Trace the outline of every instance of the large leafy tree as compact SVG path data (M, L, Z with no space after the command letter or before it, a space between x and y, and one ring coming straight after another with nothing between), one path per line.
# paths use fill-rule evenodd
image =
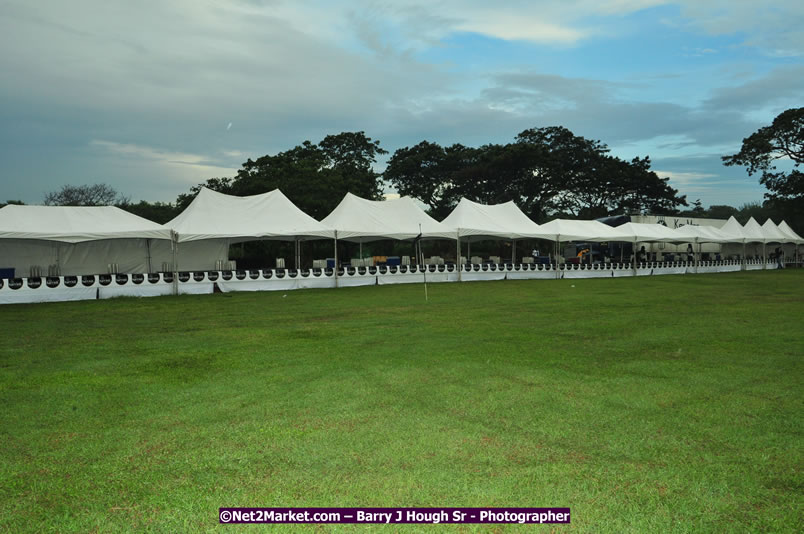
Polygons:
M725 166L739 165L747 167L748 176L760 173L760 181L768 190L765 196L774 211L779 213L798 229L804 227L804 173L799 169L804 159L804 108L792 108L781 113L773 120L772 124L761 128L743 140L739 153L722 157ZM783 161L788 170L779 169Z
M467 167L476 155L476 150L457 144L446 148L426 140L412 147L400 148L393 154L383 175L384 179L394 185L400 195L417 198L428 206L431 214L437 218L443 218L448 214L460 198L459 188L463 179L457 172Z
M791 200L804 198L804 174L798 169L804 160L804 108L793 108L785 111L776 117L771 125L763 127L743 140L741 150L736 154L722 157L724 164L728 166L737 165L746 166L749 176L761 171L760 182L768 188L769 192L766 196L770 199ZM778 171L776 161L787 160L792 162L792 171Z
M403 194L414 196L428 205L433 216L444 217L462 196L483 203L497 203L512 200L528 215L539 222L553 213L585 218L601 216L616 212L674 211L677 206L686 204L685 199L677 195L678 191L669 186L666 178L659 178L650 168L650 158L636 158L629 163L610 156L608 147L600 142L583 138L561 126L524 130L513 143L469 148L458 145L445 148L425 141L411 148L398 149L390 160L384 177Z
M738 209L732 206L728 205L711 205L708 209L706 213L706 217L716 219L728 219L733 216L736 218L739 213Z
M607 177L601 171L608 148L599 141L586 139L560 126L524 130L516 138L516 145L525 150L524 167L516 188L520 195L524 210L535 219L542 219L550 212L577 214L585 207L595 207L603 204L602 198L608 188Z
M369 199L381 198L382 186L379 173L372 170L378 156L387 153L380 145L379 141L374 141L362 132L345 132L335 135L329 135L317 144L307 141L287 151L247 160L234 178L215 178L192 188L189 194L181 195L177 201L180 206L185 207L203 186L225 193L244 196L264 193L278 188L303 211L318 219L322 219L333 210L347 192Z
M641 214L664 214L675 213L679 207L687 205L686 195L678 195L679 191L669 185L669 178L659 176L655 171L651 170L651 162L649 156L641 158L637 157L628 162L615 158L607 172L612 172L612 194L607 204L610 213Z
M232 193L239 195L257 194L278 188L303 211L317 219L322 219L333 210L347 192L369 199L379 199L382 192L382 183L373 168L378 156L387 152L379 146L379 141L373 141L362 132L346 132L335 135L329 135L316 145L308 141L292 149L273 156L269 155L245 162L232 183Z

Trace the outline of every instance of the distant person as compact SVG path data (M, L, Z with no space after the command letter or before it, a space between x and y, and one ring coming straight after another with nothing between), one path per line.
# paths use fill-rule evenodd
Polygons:
M692 245L693 244L688 244L687 251L686 250L687 258L687 262L689 263L693 263L694 261L694 251Z
M782 269L784 268L784 264L783 260L784 252L779 246L775 250L775 254L777 262L777 269Z
M644 246L642 246L639 251L637 255L638 262L643 263L647 260L647 254Z
M532 251L532 256L535 262L537 261L539 256L540 256L540 252L538 249L534 248Z

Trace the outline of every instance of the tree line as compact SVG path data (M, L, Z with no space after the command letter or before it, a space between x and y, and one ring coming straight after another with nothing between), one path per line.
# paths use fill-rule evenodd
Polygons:
M278 188L303 211L320 220L333 210L347 192L369 199L380 199L387 185L424 203L430 215L439 220L448 215L462 196L485 205L513 201L537 223L558 217L588 219L621 214L655 214L718 218L734 216L743 224L752 216L761 222L768 218L784 219L796 229L804 229L804 178L798 167L804 159L804 107L784 111L771 124L746 137L739 152L722 158L725 165L745 166L749 175L760 174L760 182L768 189L764 201L736 207L717 204L704 209L699 200L691 203L652 169L648 155L627 161L611 155L608 146L598 140L586 139L561 126L528 129L518 134L510 143L469 147L459 144L444 146L425 140L413 146L398 149L391 156L383 174L373 170L379 157L389 153L362 131L329 135L317 144L306 141L290 150L245 161L234 177L211 178L180 195L173 203L139 201L135 203L104 184L65 187L44 197L45 205L114 205L158 223L166 223L187 207L202 186L227 194L254 195Z

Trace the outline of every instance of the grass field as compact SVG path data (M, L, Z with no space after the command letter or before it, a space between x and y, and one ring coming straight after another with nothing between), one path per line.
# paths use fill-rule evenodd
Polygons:
M0 440L0 532L257 531L265 528L218 525L219 506L571 507L570 526L438 526L439 531L730 532L804 530L802 468L804 397L804 270L585 280L498 282L429 285L429 304L420 285L0 306ZM416 532L434 530L426 525L336 526L338 531ZM274 526L275 530L326 531L334 526Z

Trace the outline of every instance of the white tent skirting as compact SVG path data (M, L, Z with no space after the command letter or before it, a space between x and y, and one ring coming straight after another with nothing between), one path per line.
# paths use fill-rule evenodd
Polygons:
M341 269L337 276L331 271L308 271L274 270L181 272L176 286L179 294L212 294L216 287L223 292L246 291L284 291L300 289L348 287L428 282L435 283L459 281L459 274L454 266L429 266L427 271L414 267L378 267ZM174 292L172 273L65 276L0 280L0 304L68 301L105 299L117 297L144 297L169 295ZM635 269L628 264L611 264L590 266L564 265L557 269L550 265L484 265L462 266L460 274L460 281L489 281L500 280L605 278L681 274L733 272L742 270L742 262L725 260L695 264L662 262L642 264ZM745 266L746 270L776 269L776 263L766 263L760 260L748 260Z

